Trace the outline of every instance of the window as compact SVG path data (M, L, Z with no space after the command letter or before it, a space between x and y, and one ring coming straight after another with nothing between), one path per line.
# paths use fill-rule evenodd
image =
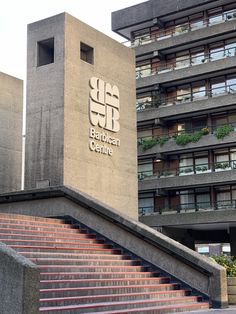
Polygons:
M94 62L94 49L86 44L85 44L81 42L80 45L80 59L88 63L93 64Z
M54 38L50 38L42 41L39 41L37 44L37 67L49 64L54 63Z

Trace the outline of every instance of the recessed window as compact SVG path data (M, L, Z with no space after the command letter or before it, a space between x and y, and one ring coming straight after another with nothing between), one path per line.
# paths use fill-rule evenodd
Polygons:
M37 59L37 65L40 66L46 65L52 63L54 63L54 38L50 38L39 42L37 44L37 54L38 52Z
M94 49L91 47L81 42L80 45L80 59L88 63L93 64L94 62Z

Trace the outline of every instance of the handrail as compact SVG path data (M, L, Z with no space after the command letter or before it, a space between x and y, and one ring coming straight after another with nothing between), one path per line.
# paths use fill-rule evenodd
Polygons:
M192 134L196 132L204 130L206 135L209 134L207 133L213 134L215 130L219 127L224 126L232 126L234 129L236 126L236 120L235 122L229 123L220 124L214 125L206 125L205 127L197 128L192 128L188 130L182 130L180 131L163 133L162 135L153 135L141 137L138 137L137 140L139 145L142 145L146 138L147 139L157 139L161 137L175 137L182 134Z
M162 178L179 176L186 175L200 174L201 173L214 172L230 170L235 170L236 168L236 160L229 160L231 161L226 161L210 163L209 162L201 164L184 166L180 166L176 168L165 168L161 170L156 171L156 172L152 170L144 171L139 171L138 174L138 179L140 180L144 180L144 179L153 177L154 178Z
M158 214L164 214L172 211L178 213L190 211L194 210L196 212L200 210L216 210L227 209L231 208L232 209L236 209L236 199L219 201L214 202L210 201L206 202L184 203L177 205L173 207L150 206L139 206L139 216Z
M180 60L176 60L169 63L165 60L165 64L160 64L160 66L155 65L155 66L150 65L152 64L142 65L146 67L143 69L136 69L136 79L154 75L161 73L166 70L171 71L193 66L206 63L209 62L235 56L235 54L231 54L233 50L234 52L236 51L236 46L234 47L226 48L212 52L199 54L198 56L193 57L189 56L188 58ZM223 52L223 56L220 58L214 59L214 55L220 53ZM185 64L183 64L187 62L189 63ZM139 67L138 65L137 68Z
M178 35L184 34L188 32L212 26L213 25L223 23L232 19L236 18L236 10L234 9L227 12L224 12L221 14L216 15L212 16L196 21L184 23L170 27L165 29L161 29L153 34L139 35L141 36L137 37L132 41L128 40L122 43L127 46L134 47L153 42L161 40L175 36L180 36ZM222 20L217 21L213 22L209 21L214 17L214 18L222 16ZM201 25L197 25L197 23L202 23Z
M196 92L183 94L172 97L162 97L165 98L158 101L143 101L145 102L137 101L136 103L136 107L137 111L140 111L145 110L148 108L155 108L173 105L178 105L180 104L203 99L211 97L216 97L227 94L231 94L236 93L236 84L231 84L229 85L225 85L225 86L208 89L202 90ZM198 88L205 87L203 86L202 86ZM201 96L198 95L200 94Z

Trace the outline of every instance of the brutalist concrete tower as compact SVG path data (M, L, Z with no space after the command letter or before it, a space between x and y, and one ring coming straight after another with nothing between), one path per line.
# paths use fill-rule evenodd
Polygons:
M134 218L137 218L136 127L135 90L135 63L134 52L71 16L65 13L28 25L27 108L25 182L25 189L47 186L66 185L71 186Z
M23 95L23 81L19 79L0 72L0 193L21 190L21 184L22 140L22 129Z

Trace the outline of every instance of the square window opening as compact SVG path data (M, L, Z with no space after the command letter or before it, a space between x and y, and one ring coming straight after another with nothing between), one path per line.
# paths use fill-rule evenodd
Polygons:
M81 42L80 45L80 59L88 63L93 64L94 64L94 49L86 44L85 44Z
M37 44L37 67L49 64L54 63L54 38L50 38L42 41L39 41Z

